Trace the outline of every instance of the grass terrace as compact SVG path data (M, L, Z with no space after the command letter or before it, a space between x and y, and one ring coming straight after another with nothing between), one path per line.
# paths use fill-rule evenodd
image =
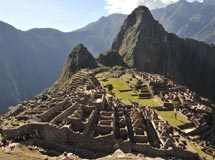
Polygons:
M187 143L194 149L203 160L211 160L215 159L215 157L214 159L211 155L207 154L201 150L200 146L198 144L194 143L187 139L186 138Z
M159 105L159 104L155 102L152 98L148 99L139 99L138 96L131 96L135 94L134 93L133 91L123 92L118 91L121 90L129 90L130 88L128 83L125 82L132 76L125 74L127 75L124 75L120 78L107 78L111 75L107 72L99 74L96 76L102 85L104 86L108 84L112 84L113 85L113 89L112 91L115 95L118 98L123 100L126 104L130 104L130 100L131 100L138 103L142 105L147 105L151 107L158 107ZM157 111L160 116L165 120L169 122L169 124L173 126L173 127L177 127L184 124L189 123L189 121L183 117L179 115L175 118L175 112L173 111ZM132 78L134 79L131 80L136 82L136 79ZM128 79L126 78L127 76L128 78ZM106 79L105 80L105 81L102 80Z
M147 105L153 107L155 107L160 106L152 99L139 99L138 96L131 96L135 93L133 91L121 92L118 90L127 90L131 89L128 85L124 79L116 78L110 78L106 80L108 81L102 81L102 78L98 76L98 79L103 86L108 85L106 84L111 84L113 85L113 89L112 91L115 95L118 98L123 100L126 104L130 104L130 100L131 100L138 103L142 105Z
M118 98L123 100L126 104L130 104L130 100L134 101L142 105L147 105L153 107L155 107L160 106L152 99L139 99L138 96L133 96L131 95L135 93L133 91L123 92L118 91L121 90L128 90L130 89L129 84L135 85L135 84L137 81L129 75L124 75L120 78L106 78L110 76L110 75L107 71L106 73L98 74L97 77L101 84L104 86L108 84L112 84L113 85L113 89L112 91L115 95ZM183 117L177 114L175 118L175 114L174 110L171 111L157 111L157 112L164 120L168 121L171 126L176 127L177 127L184 124L189 123L189 121ZM214 158L213 157L205 153L200 149L198 145L191 142L192 141L187 140L191 148L192 148L199 154L201 158L209 160ZM178 106L179 102L176 101L172 104L176 107ZM131 79L132 78L132 79L129 83L125 82ZM103 79L106 79L104 82Z
M160 116L165 120L168 121L171 126L176 127L177 127L184 124L189 123L189 121L183 117L179 115L178 114L175 118L175 112L173 111L157 111Z

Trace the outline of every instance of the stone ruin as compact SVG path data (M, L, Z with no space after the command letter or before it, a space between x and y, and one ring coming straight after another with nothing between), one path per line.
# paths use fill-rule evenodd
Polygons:
M74 87L71 86L64 90L56 90L53 92L46 95L41 95L32 100L22 103L5 115L5 119L12 116L16 117L18 121L25 120L25 123L19 126L6 127L2 128L2 136L10 141L22 143L26 145L31 145L42 147L48 152L52 150L61 153L65 151L74 153L82 158L96 158L105 156L114 152L115 150L120 149L124 152L128 153L135 152L141 153L153 156L157 156L166 158L171 157L191 159L198 159L198 154L190 150L185 141L167 122L159 118L155 110L148 107L140 106L136 104L130 105L126 105L112 95L107 94L92 74L87 72L82 71L81 75L85 74L85 77L90 77L88 81L92 86L87 89L84 85L80 86L76 86L77 82Z
M175 110L176 114L181 116L185 118L189 123L179 126L180 130L178 131L189 139L199 144L200 144L202 150L211 155L215 157L215 146L214 148L215 142L211 143L207 140L209 135L213 134L212 127L210 121L205 117L209 117L212 104L208 100L204 100L196 93L188 89L187 87L174 84L171 80L159 75L154 75L146 73L136 72L135 74L139 79L144 80L149 82L148 84L149 88L151 88L155 101L160 104L161 107L157 107L157 109L162 110ZM182 143L179 144L183 147ZM164 134L166 133L161 133Z

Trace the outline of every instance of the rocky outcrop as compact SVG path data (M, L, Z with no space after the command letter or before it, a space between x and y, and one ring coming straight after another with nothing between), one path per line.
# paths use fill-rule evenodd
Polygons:
M71 75L73 75L73 74L81 69L87 68L92 69L97 67L97 63L93 56L92 55L83 44L78 44L69 55L69 56L64 66L60 79L59 78L59 83L63 83L68 80L70 79Z
M189 39L182 39L178 38L175 34L171 34L167 33L161 25L156 21L154 19L149 10L145 6L140 6L132 12L132 14L128 16L123 25L119 33L112 46L112 49L117 51L123 58L126 63L131 67L136 68L141 71L146 71L152 73L156 73L164 75L173 80L179 83L184 84L206 96L213 98L215 97L215 66L214 62L215 58L215 46Z
M124 62L122 58L117 52L113 50L110 50L106 52L102 54L101 53L97 59L98 62L103 65L106 66L111 67L116 66L118 66L116 65L125 67L127 66L125 62Z

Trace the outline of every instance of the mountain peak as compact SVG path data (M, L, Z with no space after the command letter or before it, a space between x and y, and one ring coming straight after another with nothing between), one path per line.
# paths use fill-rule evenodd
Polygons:
M132 12L140 13L149 12L150 13L149 9L145 6L139 6Z
M186 0L180 0L179 3L188 3L188 1Z
M133 15L145 17L149 17L153 18L153 17L149 10L146 6L140 6L138 7L133 11L131 15Z
M122 57L124 61L129 67L134 68L140 71L144 71L152 73L157 73L165 76L172 79L178 83L184 84L197 91L203 95L209 96L214 95L214 87L212 90L210 86L215 86L214 81L209 81L214 77L214 73L207 71L212 70L215 66L211 59L215 59L215 47L194 40L188 39L181 39L175 35L167 32L164 29L151 15L150 11L145 7L139 7L130 15L129 15L122 27L112 46L112 49L119 53ZM204 78L202 78L201 72L206 73ZM203 60L207 66L201 64ZM204 91L207 87L208 91Z
M136 8L127 18L124 23L124 26L130 27L135 25L137 28L137 26L148 25L153 25L155 21L150 11L147 7L143 6L140 6Z
M96 68L97 66L97 65L96 61L92 55L88 50L83 44L78 44L72 51L69 55L67 60L64 66L60 79L58 83L61 84L62 84L68 80L73 74L81 69L88 68Z
M89 53L86 47L82 44L79 44L75 46L73 50L69 55L69 58L73 58L75 54L76 55L84 55Z
M144 40L148 40L147 44L148 43L149 43L151 39L154 39L163 38L163 35L166 33L162 26L155 20L147 7L143 6L140 6L134 10L126 19L121 29L112 46L112 49L117 51L123 58L126 63L131 67L135 67L135 65L134 61L130 61L132 60L134 55L133 52L136 52L136 48L137 44L140 44L140 41Z

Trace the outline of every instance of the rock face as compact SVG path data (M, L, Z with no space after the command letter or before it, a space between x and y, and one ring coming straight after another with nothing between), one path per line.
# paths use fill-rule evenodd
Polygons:
M171 34L167 33L164 29L158 22L154 20L148 8L141 6L134 10L131 15L128 16L123 25L120 32L114 42L112 46L112 50L117 50L127 64L131 67L137 68L138 70L145 71L153 73L158 73L166 76L170 78L179 83L184 84L197 91L203 95L214 99L215 93L214 94L215 84L215 66L214 62L215 58L215 46L189 39L182 39L178 38L175 34Z
M81 69L88 68L92 69L97 67L97 63L93 56L92 55L83 44L78 44L69 55L69 56L65 64L59 81L60 83L64 82L70 78L72 74L73 74Z
M97 59L98 62L103 65L106 66L110 67L117 66L117 65L120 66L126 67L127 65L123 60L121 56L115 51L114 50L110 50L106 52L102 54L101 53Z

